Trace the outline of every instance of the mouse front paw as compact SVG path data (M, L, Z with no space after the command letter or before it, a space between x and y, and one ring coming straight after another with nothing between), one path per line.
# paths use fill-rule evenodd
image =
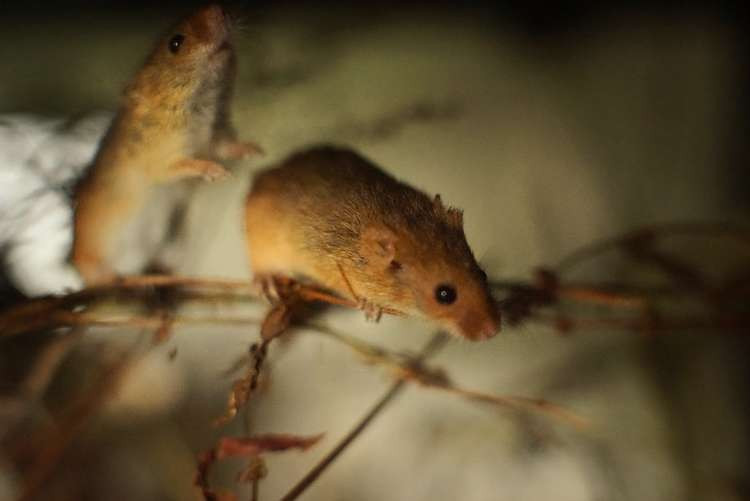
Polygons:
M210 162L206 162L201 168L200 174L203 179L210 182L226 178L230 176L230 171L221 165L217 163Z
M357 308L363 311L365 315L365 320L372 322L379 322L383 312L383 308L375 303L371 302L364 298L359 298L357 301Z
M119 279L119 275L101 258L95 253L89 253L80 251L74 254L73 261L74 266L78 273L78 275L82 280L82 286L89 287L107 285L115 283Z
M185 158L173 164L161 176L162 180L167 181L172 181L185 178L200 177L207 181L213 181L230 176L230 171L218 163L213 161L193 158Z
M264 150L256 143L251 141L231 141L227 140L221 142L217 145L215 151L218 158L230 160L238 160L254 156L261 156L265 154Z

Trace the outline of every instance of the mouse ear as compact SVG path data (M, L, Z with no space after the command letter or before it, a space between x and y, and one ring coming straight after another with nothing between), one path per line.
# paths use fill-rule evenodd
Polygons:
M459 209L451 207L451 208L447 209L446 214L446 218L449 224L450 224L456 228L463 228L463 211Z
M369 226L364 229L360 236L360 253L368 262L384 269L392 266L395 261L396 253L396 246L397 238L394 232L388 227L379 225L377 226Z
M443 216L448 224L456 228L463 228L463 211L453 207L446 208L443 203L440 195L436 194L433 200L433 206L438 213Z
M433 204L435 208L442 211L444 208L440 194L436 194L433 200Z

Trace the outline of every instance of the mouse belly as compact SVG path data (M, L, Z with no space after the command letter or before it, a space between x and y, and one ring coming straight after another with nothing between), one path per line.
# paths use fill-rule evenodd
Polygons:
M158 263L161 254L171 240L178 237L183 230L180 216L185 210L193 188L188 181L162 186L153 187L143 205L137 210L136 214L124 223L109 250L107 258L109 267L118 275L129 275L142 273L148 266L156 264L171 268L179 263Z

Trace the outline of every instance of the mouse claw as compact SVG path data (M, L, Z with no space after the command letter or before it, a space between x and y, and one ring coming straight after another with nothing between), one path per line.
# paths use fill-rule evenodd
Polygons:
M259 288L259 295L270 304L273 305L277 304L281 302L281 297L275 278L271 275L264 275L260 276L256 276L253 280L253 285Z
M375 322L375 323L379 322L383 312L383 308L374 303L370 302L363 298L359 298L357 302L357 307L364 312L366 321Z
M226 178L230 176L230 172L225 168L219 164L215 164L207 163L203 170L201 175L203 179L210 182Z
M207 181L212 181L224 178L231 175L230 171L220 164L216 162L208 160L193 158L183 158L167 167L163 172L159 172L158 180L164 182L169 182L181 179L189 178L200 177Z

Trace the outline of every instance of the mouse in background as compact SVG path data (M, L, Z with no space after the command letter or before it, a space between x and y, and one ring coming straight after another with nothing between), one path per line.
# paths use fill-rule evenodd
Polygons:
M231 37L231 23L221 6L211 5L199 10L178 24L160 39L125 91L120 108L101 144L92 165L77 185L74 197L75 222L72 261L87 285L103 283L122 275L141 272L167 252L170 236L174 236L175 216L184 212L195 186L194 179L214 180L226 177L230 172L215 160L237 159L262 152L254 143L238 141L230 120L229 104L232 94L236 63Z
M444 206L438 194L433 198L391 176L352 150L320 145L293 155L279 164L256 174L245 204L245 227L251 266L257 280L263 282L281 276L311 282L358 301L369 316L377 317L382 308L387 307L428 318L455 334L471 340L487 339L497 333L500 327L499 308L490 293L486 275L478 265L465 238L461 210Z

